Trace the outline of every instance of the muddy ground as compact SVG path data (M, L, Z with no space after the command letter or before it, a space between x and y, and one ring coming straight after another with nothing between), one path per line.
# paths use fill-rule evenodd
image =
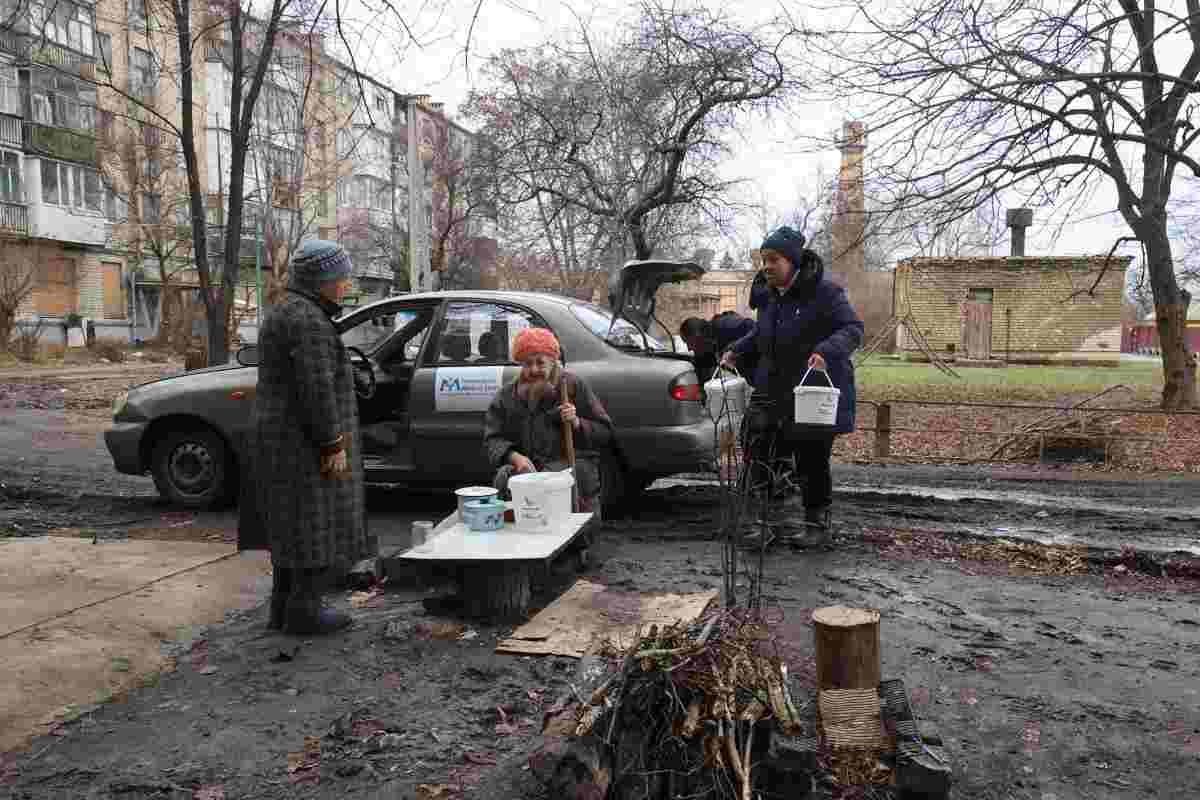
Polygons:
M885 677L905 678L918 714L939 724L954 759L958 798L1132 798L1196 796L1199 779L1200 575L1181 557L1121 561L1117 550L1062 547L1008 550L973 529L1016 527L1044 511L1078 534L1182 536L1189 524L1163 503L1153 515L1071 511L1064 505L1080 495L1108 500L1124 492L1119 481L1102 485L1034 479L1031 489L1065 489L1060 506L950 500L864 491L838 493L838 547L822 554L773 550L765 578L765 596L794 675L811 680L809 612L834 602L882 609ZM565 690L576 668L572 659L494 655L494 643L512 630L429 613L397 586L378 608L357 610L358 626L344 636L306 641L264 632L262 609L162 645L176 665L127 696L93 707L5 760L2 798L276 798L539 797L525 760L537 743L541 712ZM633 519L605 524L585 576L626 591L696 591L720 587L719 550L712 538L717 494L713 487L685 485L652 490ZM288 754L302 752L307 736L321 738L320 770L288 774ZM1143 498L1175 489L1178 503L1195 496L1195 485L1166 483ZM343 737L330 734L338 719L359 711L359 726ZM843 471L843 488L870 475ZM539 596L545 603L566 585L562 580ZM99 501L88 513L106 513Z
M878 607L883 613L884 676L905 679L917 713L939 725L954 760L957 798L1054 800L1199 796L1200 792L1200 570L1192 556L1200 527L1200 483L1194 478L1078 473L1058 469L837 465L836 548L815 554L774 548L765 575L765 598L793 675L812 680L810 610L835 603ZM379 607L354 610L358 625L344 636L306 641L264 632L265 610L231 615L222 625L193 629L162 645L173 667L145 678L143 687L103 703L88 697L19 752L0 757L0 798L425 798L462 796L500 800L541 796L525 764L538 739L542 711L565 691L577 665L573 659L499 656L492 649L514 626L490 626L431 613L403 586L392 586ZM204 532L232 530L232 514L198 515L186 526L156 499L148 479L115 476L97 439L104 417L85 409L10 408L0 424L0 531L25 536L69 526ZM719 544L712 540L720 497L713 486L685 481L653 488L627 520L605 523L584 576L627 592L698 591L721 587ZM446 498L371 494L372 513L437 515L448 505ZM303 751L306 737L320 738L320 769L288 773L288 755ZM565 575L538 596L546 603L572 579ZM359 725L340 731L337 721L357 711ZM3 446L36 435L33 449Z

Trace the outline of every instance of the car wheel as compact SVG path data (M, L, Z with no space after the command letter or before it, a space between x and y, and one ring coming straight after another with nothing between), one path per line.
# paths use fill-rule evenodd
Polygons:
M231 472L226 445L220 436L210 429L194 428L169 431L154 446L151 463L151 470L158 492L172 504L190 509L209 509L223 506L231 496Z

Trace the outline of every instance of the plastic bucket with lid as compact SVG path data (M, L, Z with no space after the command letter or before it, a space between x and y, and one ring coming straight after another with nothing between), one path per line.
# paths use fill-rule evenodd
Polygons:
M825 377L828 386L804 386L804 381L813 370L811 366L803 376L799 385L794 388L794 421L798 424L833 427L836 423L840 391L833 385L826 370L819 370Z
M499 493L494 487L484 486L468 486L457 489L455 492L457 499L457 509L460 520L465 522L464 510L467 502L497 497Z
M536 472L511 476L508 481L508 487L512 495L515 523L518 528L527 530L546 529L571 514L571 499L574 476L569 472Z
M713 378L704 383L703 387L708 411L711 418L719 419L727 415L739 416L744 413L749 404L752 388L748 382L734 371L729 374L724 374L724 368L718 368Z

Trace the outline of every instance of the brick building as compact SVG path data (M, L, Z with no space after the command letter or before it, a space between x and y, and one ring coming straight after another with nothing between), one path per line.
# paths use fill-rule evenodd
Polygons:
M982 361L999 360L1015 363L1067 363L1118 364L1121 350L1121 317L1124 277L1131 257L1109 259L1105 256L1054 257L1009 256L964 258L916 257L900 261L895 271L894 300L896 316L910 316L933 350L950 357ZM922 358L922 351L902 325L898 333L897 347L904 356Z
M1127 325L1123 334L1122 347L1123 352L1146 354L1161 354L1155 315L1152 313ZM1185 327L1185 339L1189 352L1200 353L1200 300L1193 300L1189 306Z

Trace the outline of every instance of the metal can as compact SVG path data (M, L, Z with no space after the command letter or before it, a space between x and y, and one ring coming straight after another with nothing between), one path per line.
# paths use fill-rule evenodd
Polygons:
M434 526L434 522L430 521L413 521L411 528L411 547L416 547L425 543L432 537Z

